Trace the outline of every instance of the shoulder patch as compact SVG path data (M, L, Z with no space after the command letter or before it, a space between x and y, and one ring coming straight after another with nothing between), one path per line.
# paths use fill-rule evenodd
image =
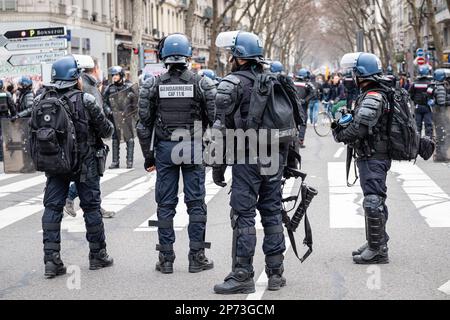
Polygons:
M381 97L381 94L379 92L371 91L372 92L368 92L367 96L373 96L379 98L377 97Z

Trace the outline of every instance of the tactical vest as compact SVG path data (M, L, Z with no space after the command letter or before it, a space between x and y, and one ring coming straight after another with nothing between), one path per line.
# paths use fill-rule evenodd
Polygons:
M196 121L202 121L202 112L201 108L199 87L198 83L202 79L187 69L181 73L167 73L159 77L159 83L157 87L158 98L157 117L158 136L164 139L170 139L170 135L177 129L187 129L193 133L194 125Z
M294 84L297 90L297 95L298 93L299 98L305 100L308 95L308 91L307 83L302 81L297 81L299 82L294 82Z
M7 114L8 114L9 110L8 105L8 94L5 92L0 92L0 116Z
M384 160L389 158L388 153L389 142L388 129L389 120L388 111L389 110L388 105L385 105L382 108L382 113L376 125L372 130L372 134L369 134L366 138L362 139L358 139L354 146L359 158L369 158L373 159ZM386 100L385 104L387 104L388 104L386 96L384 92L380 90L369 90L371 91L361 95L356 101L355 114L358 108L360 108L361 104L368 94L371 92L377 92L382 94Z
M412 99L416 105L419 105L426 106L428 102L429 97L428 92L428 88L431 83L431 81L430 80L425 78L426 79L419 79L414 83L413 84L414 93L412 97Z

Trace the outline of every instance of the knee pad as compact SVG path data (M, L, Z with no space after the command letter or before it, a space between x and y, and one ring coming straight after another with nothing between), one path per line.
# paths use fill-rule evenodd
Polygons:
M378 216L383 213L384 209L384 204L385 200L383 197L376 195L369 195L364 198L363 206L366 214L366 215L371 216Z

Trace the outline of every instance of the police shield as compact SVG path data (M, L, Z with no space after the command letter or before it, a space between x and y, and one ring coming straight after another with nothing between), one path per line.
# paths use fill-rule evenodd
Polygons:
M126 122L135 119L137 115L137 103L139 91L138 84L136 84L126 89L110 95L110 103L114 118L115 123L119 130L122 130Z
M28 132L29 128L28 123L29 119L17 119L14 123L7 119L1 119L1 124L3 140L4 168L4 173L34 173L35 171L28 145L29 137Z

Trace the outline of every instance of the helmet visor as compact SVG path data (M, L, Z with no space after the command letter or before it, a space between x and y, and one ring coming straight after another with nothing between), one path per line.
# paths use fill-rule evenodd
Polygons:
M351 70L357 66L357 63L361 53L357 52L358 53L349 53L344 55L341 61L340 65L341 67L344 71Z
M95 65L93 58L91 56L83 55L73 55L73 57L75 60L79 69L92 69L96 66Z
M219 34L216 40L216 45L218 48L222 48L229 49L235 46L238 35L240 31L229 31L227 32L223 32Z

